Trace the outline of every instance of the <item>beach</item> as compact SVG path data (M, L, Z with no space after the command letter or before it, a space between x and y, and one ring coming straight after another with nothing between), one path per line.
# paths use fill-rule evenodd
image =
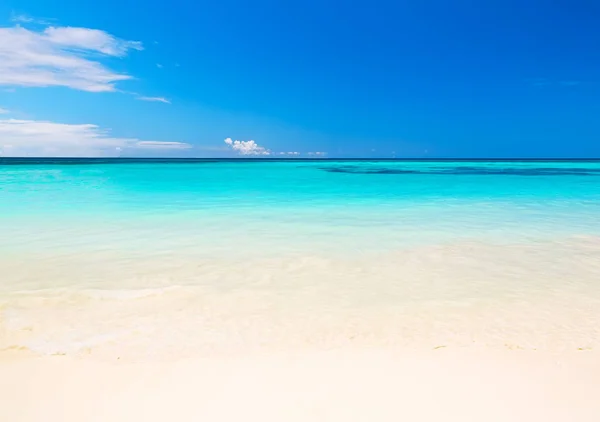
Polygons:
M600 162L468 162L202 161L186 163L42 162L0 166L0 230L0 374L0 420L37 421L52 419L68 421L198 419L324 420L597 421L600 409L600 257Z
M3 400L0 416L4 420L24 421L53 420L73 421L190 420L207 419L219 421L230 421L242 419L310 421L346 420L353 421L383 420L462 421L565 421L570 420L597 421L600 408L598 403L600 367L597 353L583 352L558 356L520 351L507 353L438 350L413 354L395 354L379 350L349 352L324 352L308 354L267 355L233 359L219 358L147 363L103 363L65 357L2 360L0 367L3 375L0 390Z

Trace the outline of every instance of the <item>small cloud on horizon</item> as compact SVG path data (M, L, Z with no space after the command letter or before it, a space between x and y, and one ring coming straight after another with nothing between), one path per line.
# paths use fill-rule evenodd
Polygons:
M327 152L322 152L322 151L302 153L297 151L272 151L261 146L253 140L245 141L234 140L231 138L227 138L223 141L231 150L243 156L260 156L283 157L295 157L306 156L314 158L323 158L327 156Z
M272 153L263 147L258 145L254 140L244 141L235 140L235 141L230 138L226 138L224 141L231 149L241 155L269 155Z

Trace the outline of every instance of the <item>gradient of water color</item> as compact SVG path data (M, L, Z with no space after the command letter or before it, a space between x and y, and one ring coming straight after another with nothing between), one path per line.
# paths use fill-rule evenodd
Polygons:
M24 349L36 353L90 353L106 356L121 355L184 356L245 349L390 345L397 347L434 347L439 344L463 346L475 343L492 347L577 348L597 347L600 336L600 161L389 161L159 160L1 159L0 164L0 263L1 349Z

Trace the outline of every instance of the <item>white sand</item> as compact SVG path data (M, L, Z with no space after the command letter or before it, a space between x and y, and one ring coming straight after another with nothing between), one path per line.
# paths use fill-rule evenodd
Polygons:
M558 355L529 351L504 351L496 353L488 350L442 349L418 353L391 354L388 350L348 350L285 354L143 363L105 362L67 357L31 357L0 355L0 421L237 421L245 420L272 421L589 421L600 421L600 353L581 351Z
M439 247L364 259L311 258L226 264L182 257L182 263L139 259L120 267L107 258L75 256L61 261L0 263L0 422L27 421L101 422L204 421L507 421L600 422L600 241L583 239L577 242L507 248L478 245Z

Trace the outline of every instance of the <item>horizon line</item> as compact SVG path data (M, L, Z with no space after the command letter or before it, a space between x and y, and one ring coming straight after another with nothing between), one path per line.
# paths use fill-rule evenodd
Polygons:
M449 158L445 157L431 158L417 158L405 157L401 158L379 157L311 157L291 157L287 158L279 157L173 157L63 157L36 157L32 156L14 157L6 157L0 156L0 162L5 161L15 161L19 160L28 161L36 160L43 161L59 160L62 161L70 160L109 161L130 161L134 160L153 161L374 161L486 161L600 161L600 157L585 158L579 157L560 158L540 157L533 158L515 157L502 157L498 158L486 157L481 158L469 157L465 157Z

